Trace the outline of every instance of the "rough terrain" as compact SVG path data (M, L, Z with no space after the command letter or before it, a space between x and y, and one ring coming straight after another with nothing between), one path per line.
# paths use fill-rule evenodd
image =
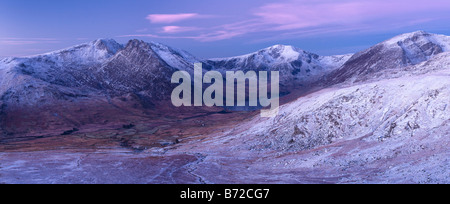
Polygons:
M158 44L132 40L126 45L120 45L110 40L100 40L68 49L36 57L0 60L1 107L0 120L2 133L0 137L0 183L446 183L450 183L450 51L449 37L419 31L395 37L354 55L322 57L290 46L275 46L248 55L226 59L203 60L207 68L221 71L242 69L282 70L285 74L282 83L288 87L290 81L294 80L287 96L283 97L279 115L274 118L261 118L258 111L236 112L226 111L222 108L174 108L166 98L166 92L172 88L167 82L171 73L177 70L192 72L191 62L200 61L187 53ZM310 88L293 84L309 84Z

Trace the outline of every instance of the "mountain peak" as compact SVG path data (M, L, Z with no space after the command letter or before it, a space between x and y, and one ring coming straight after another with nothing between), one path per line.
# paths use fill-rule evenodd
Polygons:
M294 47L290 45L277 44L277 45L272 46L266 49L284 49L288 48L289 49L293 49Z
M99 49L106 50L111 53L116 53L121 49L123 48L123 45L120 44L115 41L116 40L110 39L98 39L90 43L92 44Z
M149 47L149 44L141 40L136 39L132 39L130 40L129 40L125 47L126 49L129 48L133 48L145 46L143 47Z
M196 57L185 51L173 48L163 44L155 42L147 42L137 39L133 39L128 42L125 49L129 51L136 50L143 53L151 53L157 56L168 65L173 68L181 70L193 71L193 67L195 62L201 62Z
M268 50L272 51L272 50L281 52L285 51L290 52L288 51L292 52L296 52L298 53L305 52L305 51L301 49L290 45L285 45L279 44L277 45L276 45L269 47L265 49L259 50L261 51Z
M428 49L433 46L441 52L446 52L450 51L450 38L449 36L434 34L423 31L417 31L415 32L407 33L397 36L386 41L381 43L388 47L396 47L401 46L404 50L415 46L423 47L420 49Z
M411 33L415 34L424 34L422 35L430 34L428 32L421 30L417 31Z
M55 51L34 56L30 56L29 58L42 57L48 57L46 58L53 57L60 58L59 60L68 62L75 61L98 62L103 61L114 55L124 47L112 39L98 39L93 41L86 43L81 44L71 47ZM52 60L57 60L56 58Z
M412 36L419 35L429 35L432 33L429 33L423 30L420 30L416 31L408 33L402 34L404 35L408 35Z
M427 32L423 31L414 31L416 32L407 33L396 36L384 42L384 43L389 44L396 44L399 42L405 41L407 40L411 40L415 41L419 39L420 38L424 38L435 35L436 34L431 34Z

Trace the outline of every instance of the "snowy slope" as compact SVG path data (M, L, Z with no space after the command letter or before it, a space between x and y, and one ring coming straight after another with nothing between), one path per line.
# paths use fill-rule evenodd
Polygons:
M328 71L332 71L340 67L350 59L353 55L354 54L346 54L348 55L343 55L325 56L321 56L319 57L319 61L323 67L327 69Z
M408 33L397 36L382 43L388 46L396 46L400 44L408 44L406 45L410 47L410 49L416 49L422 45L424 45L430 43L430 42L441 47L442 51L446 52L450 51L450 36L428 33L424 31L415 31L417 32ZM421 51L415 51L417 52L415 53L419 52ZM407 48L404 50L408 50Z
M99 39L94 41L69 48L36 56L37 57L31 57L31 59L35 59L44 58L48 59L60 64L65 65L72 63L82 64L97 63L101 63L114 55L124 47L112 39Z
M450 73L448 69L442 71L421 75L391 79L339 89L327 89L300 99L282 107L278 117L265 121L257 126L262 127L269 127L263 130L265 137L260 138L261 146L268 146L281 150L297 150L310 149L322 145L329 144L338 140L349 140L370 135L370 140L384 140L393 137L409 137L415 134L425 134L436 128L441 128L441 125L450 120L448 105L450 96ZM276 133L269 133L276 128ZM253 130L257 131L258 127Z
M391 69L394 69L418 64L425 61L429 60L434 56L444 52L448 52L450 47L450 37L446 36L427 33L423 31L418 31L397 36L393 38L378 44L364 51L357 53L353 56L340 68L332 73L327 81L330 81L334 84L346 81L357 82L365 81L376 73Z
M123 46L112 40L99 39L95 41L88 43L57 51L40 55L22 58L16 58L10 63L11 71L17 74L31 77L35 80L40 80L49 83L69 87L77 87L87 85L93 80L90 70L100 66L103 63L118 52Z
M279 115L271 119L257 116L245 123L236 124L233 129L202 144L208 155L218 151L218 157L226 152L235 157L245 154L265 155L256 161L259 165L251 166L251 170L260 169L269 172L297 172L292 176L302 181L302 176L317 178L314 182L320 182L332 178L338 183L448 183L450 179L449 163L450 127L450 53L446 49L448 37L418 32L400 36L382 43L369 50L356 54L353 60L359 59L353 71L360 81L353 83L355 75L346 75L352 79L349 83L339 83L314 93L309 94L280 107ZM380 66L378 71L364 73L362 78L359 71L367 66L373 68ZM374 55L374 59L370 58L369 53ZM215 159L210 158L211 165Z
M212 149L216 152L237 152L235 156L241 155L247 152L263 155L274 153L275 156L267 156L259 165L266 171L309 172L308 176L318 178L336 178L338 183L384 183L448 183L450 179L449 165L450 125L450 53L443 53L434 57L430 61L411 66L393 77L382 78L375 81L356 84L344 87L338 85L307 95L281 107L278 116L271 118L262 118L258 116L247 122L238 124L232 130L201 145L206 149ZM228 144L225 148L222 144Z
M162 44L154 42L152 42L148 44L150 45L152 50L164 61L170 66L177 69L181 70L185 70L191 72L193 72L194 63L197 63L202 61L196 58L196 57L185 51L172 48Z

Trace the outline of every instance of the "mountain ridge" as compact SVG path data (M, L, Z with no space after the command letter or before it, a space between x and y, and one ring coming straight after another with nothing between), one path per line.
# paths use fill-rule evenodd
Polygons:
M175 85L169 82L174 71L183 70L193 73L193 62L204 62L206 70L229 71L280 71L281 96L292 94L294 96L284 99L285 104L307 93L349 80L362 82L379 77L375 73L416 64L411 61L404 61L404 47L394 43L399 42L410 50L417 51L409 54L418 53L419 61L429 60L447 50L446 45L435 44L435 42L446 43L448 37L422 32L416 32L408 34L400 35L354 55L328 56L320 56L292 46L277 45L246 55L236 57L202 61L187 52L168 47L159 43L148 43L141 40L130 40L126 45L122 45L111 39L100 39L87 43L45 54L22 58L7 58L0 60L0 96L3 111L2 118L8 124L15 124L19 113L25 118L34 109L48 105L47 112L58 112L58 108L51 108L52 103L60 103L75 109L82 103L91 103L92 108L96 107L95 103L104 103L111 108L110 112L121 111L131 106L130 112L147 112L156 108L160 104L170 107L170 94ZM44 116L55 123L62 114L57 116ZM84 112L88 115L97 110L88 108ZM75 124L90 123L86 120ZM118 103L125 107L118 108ZM385 44L393 45L393 49ZM108 119L94 119L103 121ZM28 107L28 113L24 107Z

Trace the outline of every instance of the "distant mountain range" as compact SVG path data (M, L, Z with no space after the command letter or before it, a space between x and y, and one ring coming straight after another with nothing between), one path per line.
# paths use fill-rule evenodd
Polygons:
M186 52L157 43L150 43L131 39L125 46L106 38L54 52L30 57L0 59L0 142L2 170L0 180L15 183L45 182L58 183L129 183L389 183L449 183L450 105L450 37L418 31L397 36L356 54L335 56L320 56L291 46L277 45L243 56L218 59L199 59ZM169 82L173 72L182 70L192 74L195 62L203 62L205 70L228 71L280 71L281 104L278 116L271 118L262 118L252 110L230 112L221 107L211 108L202 107L174 108L168 98L175 85Z
M1 124L4 134L27 133L42 129L64 128L108 121L110 117L97 112L98 105L114 114L124 114L117 111L118 106L139 111L155 110L159 106L171 106L167 100L175 85L169 82L173 72L181 70L193 73L193 62L203 62L205 69L223 72L231 70L280 71L282 92L289 93L301 90L305 91L319 87L325 87L347 81L360 82L375 77L377 73L396 68L418 64L450 49L450 37L432 34L421 31L398 36L354 55L320 56L291 46L277 45L243 56L227 58L202 60L186 52L157 43L149 43L137 40L130 40L126 45L122 45L111 39L102 39L70 48L36 56L17 58L8 58L0 60L0 84ZM80 113L69 117L74 113L73 109Z

